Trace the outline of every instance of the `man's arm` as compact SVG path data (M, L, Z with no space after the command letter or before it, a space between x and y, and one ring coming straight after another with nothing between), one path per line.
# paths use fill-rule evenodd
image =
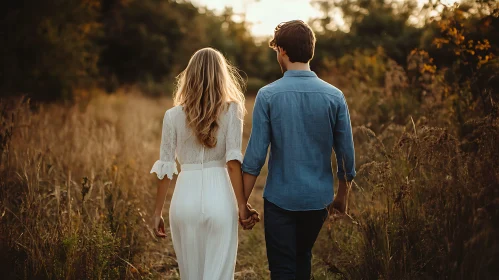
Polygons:
M342 213L346 212L348 194L352 181L356 174L355 167L355 155L353 138L349 112L346 101L343 97L343 102L339 105L336 116L336 120L333 134L334 140L333 148L335 152L338 167L337 174L339 181L338 191L333 202L333 208Z
M253 113L252 130L249 142L246 151L242 167L243 172L244 191L246 199L249 199L257 178L265 162L267 154L268 147L270 143L271 133L269 107L264 92L260 90L256 98Z
M256 182L257 176L247 173L243 173L243 177L244 193L246 200L247 202L253 190L253 189Z

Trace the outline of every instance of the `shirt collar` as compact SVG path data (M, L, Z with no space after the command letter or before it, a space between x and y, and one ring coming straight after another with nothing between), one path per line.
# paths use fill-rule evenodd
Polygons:
M284 73L284 77L317 77L317 75L315 73L315 72L307 70L288 70Z

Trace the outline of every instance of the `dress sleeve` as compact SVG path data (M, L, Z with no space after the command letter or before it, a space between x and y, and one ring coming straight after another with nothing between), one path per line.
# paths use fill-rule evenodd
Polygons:
M242 163L243 157L241 150L242 146L242 140L243 118L243 114L237 103L231 103L229 107L228 118L228 125L226 141L226 162L233 160L236 160Z
M168 110L165 114L163 121L162 136L160 150L160 159L155 162L150 172L151 173L156 173L159 179L163 179L165 175L171 180L173 178L173 174L178 174L177 168L175 160L176 138L176 132L171 119L170 113Z

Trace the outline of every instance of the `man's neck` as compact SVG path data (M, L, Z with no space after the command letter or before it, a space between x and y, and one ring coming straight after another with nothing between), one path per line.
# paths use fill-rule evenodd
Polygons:
M289 63L287 66L287 70L298 70L307 71L311 71L309 63L304 63L296 62L294 63Z

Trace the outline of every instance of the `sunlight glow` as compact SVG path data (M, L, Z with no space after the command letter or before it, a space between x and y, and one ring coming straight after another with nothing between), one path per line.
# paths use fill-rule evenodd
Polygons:
M314 18L319 18L323 15L319 10L311 5L310 0L192 0L193 3L199 6L204 6L217 12L222 12L225 7L232 7L235 14L240 17L245 17L246 21L250 23L250 31L256 37L272 36L275 27L282 22L296 19L300 19L306 22ZM340 15L333 15L333 19L336 24L342 25L343 21ZM440 2L450 6L458 0L443 0ZM418 0L421 6L428 0Z
M257 37L272 35L275 27L282 22L296 19L300 19L306 22L310 19L320 17L321 15L320 11L314 8L308 0L194 0L193 3L204 6L216 11L223 11L224 7L232 7L236 14L245 15L246 19L251 25L251 33Z

